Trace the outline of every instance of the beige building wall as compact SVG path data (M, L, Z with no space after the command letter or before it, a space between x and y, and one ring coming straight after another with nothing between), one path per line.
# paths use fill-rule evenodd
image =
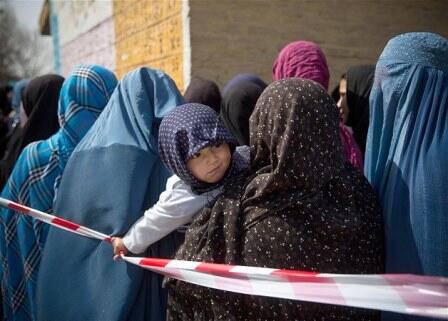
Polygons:
M89 0L85 1L52 1L59 18L59 27L60 31L59 38L60 44L64 45L78 38L79 36L84 34L105 20L112 16L112 0Z
M76 65L81 64L99 64L111 70L115 70L115 64L114 27L112 17L112 0L91 0L87 1L53 1L54 10L57 14L58 18L58 34L60 49L61 74L67 76Z
M178 0L114 0L114 14L115 36L116 70L117 76L120 78L126 73L140 66L146 66L161 69L168 73L176 83L181 91L184 85L183 53L182 2Z
M114 29L112 17L110 17L96 25L87 32L81 34L61 47L61 73L64 75L68 75L75 66L79 64L97 64L113 71L115 70L115 58L114 35Z
M319 44L325 53L330 67L331 80L330 89L337 83L341 74L351 65L365 63L375 63L386 43L393 36L404 32L417 31L433 31L448 37L448 1L444 0L284 0L253 0L229 1L207 0L190 0L191 74L198 75L214 80L222 87L229 79L239 72L254 72L269 82L272 78L272 64L279 51L285 44L297 40L310 40Z

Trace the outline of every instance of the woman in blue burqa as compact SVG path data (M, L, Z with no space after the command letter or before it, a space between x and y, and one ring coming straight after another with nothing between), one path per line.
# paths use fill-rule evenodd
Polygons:
M370 97L370 122L367 140L365 174L377 192L384 211L386 246L386 273L410 273L448 277L448 116L448 39L436 34L423 32L402 34L390 40L383 51L376 66L374 85ZM419 320L423 318L385 313L384 320Z
M125 75L113 94L104 112L74 152L67 166L54 207L57 215L109 235L123 235L138 218L143 215L143 211L157 202L160 193L165 189L166 181L170 174L159 158L157 146L159 123L170 110L183 103L183 99L172 79L162 71L145 68L139 68ZM47 321L58 320L132 321L147 320L156 321L165 319L166 309L166 292L161 288L162 276L122 262L114 262L112 258L112 248L110 244L82 237L53 227L49 233L47 245L42 260L42 271L38 283L38 320ZM182 240L182 235L174 232L150 247L142 256L170 257Z
M62 175L68 160L75 147L84 136L103 110L107 103L117 83L116 77L111 71L96 65L78 65L70 74L63 83L60 94L58 110L58 116L60 129L48 139L34 142L28 145L21 153L2 193L2 197L45 212L53 213L53 201ZM41 259L48 232L48 225L41 222L29 216L20 214L5 208L0 211L0 245L1 253L0 277L4 302L4 311L6 320L36 320L36 285L40 267Z

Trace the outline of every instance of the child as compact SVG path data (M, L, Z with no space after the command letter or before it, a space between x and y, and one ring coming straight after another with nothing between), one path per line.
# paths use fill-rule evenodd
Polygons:
M150 245L179 227L191 221L195 213L214 199L221 192L221 188L226 181L245 170L249 168L249 150L248 146L236 147L238 143L225 127L216 112L209 107L201 104L192 103L182 105L174 109L162 120L159 131L159 150L160 156L165 165L175 174L167 182L167 188L160 196L159 201L142 216L129 230L123 238L117 237L112 238L113 250L116 258L121 253L126 255L129 251L137 254L142 252Z

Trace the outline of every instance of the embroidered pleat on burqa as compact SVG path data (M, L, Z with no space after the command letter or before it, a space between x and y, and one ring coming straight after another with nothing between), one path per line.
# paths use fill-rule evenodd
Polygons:
M158 129L162 118L171 110L184 102L181 95L172 79L162 71L145 68L139 68L125 75L116 89L104 112L74 152L66 168L54 206L56 213L62 217L109 235L124 235L134 222L142 216L144 211L155 203L166 186L166 180L172 174L163 166L158 153ZM162 276L122 262L114 262L111 244L89 239L57 229L51 229L42 261L42 272L38 281L38 320L47 321L58 320L88 320L103 321L126 320L133 321L146 320L150 321L164 320L166 311L166 291L161 288ZM176 247L183 241L183 236L174 232L148 248L144 256L169 258L174 254Z
M429 33L408 33L392 38L385 47L376 65L375 78L370 98L370 124L367 139L365 174L377 192L384 211L386 243L386 273L408 273L441 276L448 276L448 127L448 40L440 35ZM430 320L425 318L391 314L387 314L384 320Z
M53 213L53 201L67 161L73 150L97 118L105 106L116 84L116 78L112 72L99 66L91 65L80 65L74 69L64 82L61 90L58 111L60 128L57 133L46 140L31 143L23 150L3 191L1 197L17 202L41 211L49 213ZM29 216L20 214L8 209L0 209L0 242L1 256L0 277L4 303L5 315L7 320L36 320L36 286L41 259L48 231L49 225L41 222Z
M339 114L335 103L322 87L311 81L291 78L277 81L269 85L260 97L250 121L251 170L225 185L223 193L214 205L206 208L195 218L187 231L185 242L176 254L177 259L275 268L294 269L327 273L383 273L383 236L381 210L371 187L363 175L343 159L340 142L334 138L338 131ZM321 304L236 294L194 285L179 281L168 279L169 296L168 310L169 320L378 320L379 312L375 311Z
M40 140L46 139L56 133L59 128L58 115L57 111L60 92L64 78L58 75L54 75L50 74L34 78L30 81L24 91L23 98L23 108L28 119L23 129L19 125L14 128L14 133L8 143L4 157L1 161L0 166L0 189L2 189L14 167L15 163L21 152L29 143Z
M347 120L346 125L349 126L353 129L353 135L364 157L365 153L365 148L369 123L369 97L373 83L375 67L374 65L360 65L358 66L353 66L348 69L346 75L347 87L346 92L347 102L347 106L349 110L349 114Z
M278 80L286 78L300 78L313 80L322 86L327 91L330 77L329 70L325 55L318 45L309 41L295 41L285 46L278 55L273 65L273 80ZM363 171L363 159L362 154L353 136L340 118L339 127L339 137L342 143L342 152L350 163L361 172Z
M237 138L239 145L249 145L249 119L252 113L258 98L266 87L267 86L261 79L251 75L241 74L232 79L226 86L226 90L224 93L221 108L220 115L226 126L235 137Z

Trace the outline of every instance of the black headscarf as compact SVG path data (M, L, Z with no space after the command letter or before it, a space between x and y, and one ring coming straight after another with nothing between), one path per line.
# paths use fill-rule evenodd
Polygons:
M346 74L347 86L347 104L349 111L349 113L346 124L353 129L353 135L360 148L364 157L365 152L366 140L369 124L369 98L371 90L373 84L375 67L374 65L362 65L358 66L354 66L349 68Z
M24 110L28 118L26 125L22 128L16 126L9 142L4 156L0 164L0 188L2 189L14 167L15 163L21 152L29 143L40 140L46 139L53 135L59 129L59 125L57 111L60 90L63 84L64 78L58 75L50 74L33 78L26 87L23 93L23 97L22 101Z
M342 79L346 79L346 73L343 73L341 76L339 81L337 85L331 92L331 96L335 102L336 104L339 101L340 97L340 82Z
M186 90L184 94L184 99L186 103L197 103L205 105L210 107L218 113L220 112L221 99L221 94L219 88L215 82L197 76L192 78L189 85Z
M363 175L346 162L341 152L341 142L337 140L339 117L338 109L332 99L319 84L309 80L290 78L277 81L268 86L259 99L250 120L251 169L249 173L239 176L225 186L222 194L213 205L204 209L194 220L187 231L185 241L176 254L176 259L311 271L326 273L382 273L384 256L381 210L371 187ZM236 294L193 285L180 281L167 281L170 295L168 307L169 320L379 320L379 312L352 308Z
M8 86L0 87L0 158L2 158L6 149L9 140L11 136L9 125L9 120L8 115L12 109L10 102L8 98L8 93L12 91L12 87Z
M8 116L8 115L12 109L11 106L11 102L9 98L8 100L8 93L12 92L12 87L7 85L0 88L0 110L3 115L4 116Z
M267 86L266 82L256 75L251 73L240 73L235 76L230 80L227 83L224 87L222 91L222 95L225 96L228 92L229 90L235 86L239 85L242 83L253 83L257 85L263 89Z
M246 81L238 83L240 84L231 87L226 93L223 98L220 115L226 126L237 139L240 146L241 145L249 145L249 119L255 107L257 100L266 86L267 85L261 86L253 82Z

